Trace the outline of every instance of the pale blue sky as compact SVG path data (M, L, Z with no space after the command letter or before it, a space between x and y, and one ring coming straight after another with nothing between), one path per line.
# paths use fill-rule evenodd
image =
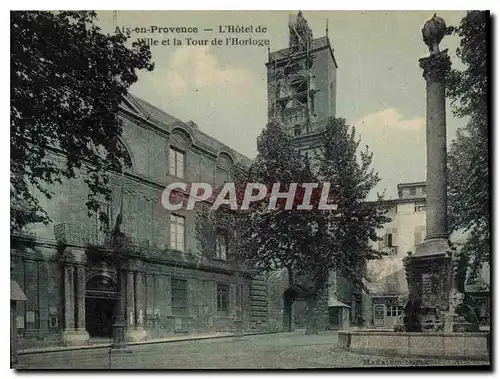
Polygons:
M421 38L421 29L426 20L432 17L435 11L351 11L303 11L315 37L325 36L326 19L329 20L329 36L338 65L337 104L337 116L346 118L349 123L356 125L363 144L368 144L374 153L374 167L382 179L376 190L387 189L387 197L393 198L397 196L396 186L399 182L425 181L425 83L417 60L429 53ZM267 47L186 47L161 46L151 48L156 67L152 73L142 73L138 82L132 87L131 92L184 121L193 120L205 132L252 159L256 153L256 139L265 125L267 116L266 75ZM271 50L288 47L288 11L117 11L117 26L147 27L151 25L170 26L192 26L217 29L219 25L263 25L269 31L264 35L242 35L241 38L265 38L270 40ZM459 39L453 35L444 39L440 47L448 48L454 67L460 67L455 52ZM448 25L457 25L466 12L438 11ZM463 124L462 120L455 119L448 106L448 141L454 138L457 126ZM113 29L112 12L99 12L100 24L105 32ZM201 32L193 37L211 39L216 36L215 32ZM148 35L162 40L170 36ZM149 36L133 34L132 38ZM171 37L181 38L178 34Z

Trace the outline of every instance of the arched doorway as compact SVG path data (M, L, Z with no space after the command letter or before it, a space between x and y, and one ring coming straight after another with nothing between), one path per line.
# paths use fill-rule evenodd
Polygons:
M289 288L284 292L283 297L284 310L283 313L283 330L289 332L293 331L293 304L298 295L298 294L293 288Z
M91 337L112 338L112 328L117 300L116 282L114 277L108 273L94 273L87 279L86 290L85 308L86 316L86 327L87 331Z
M295 329L300 329L306 327L306 313L307 309L304 290L300 286L296 285L285 290L283 297L283 303L284 307L283 312L283 331L292 331Z

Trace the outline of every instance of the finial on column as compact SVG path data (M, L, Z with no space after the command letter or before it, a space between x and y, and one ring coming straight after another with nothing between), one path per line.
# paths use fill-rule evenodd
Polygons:
M422 29L422 34L424 43L428 46L430 54L433 55L440 53L439 44L443 38L446 33L446 25L444 20L440 17L435 14L432 18L425 23Z

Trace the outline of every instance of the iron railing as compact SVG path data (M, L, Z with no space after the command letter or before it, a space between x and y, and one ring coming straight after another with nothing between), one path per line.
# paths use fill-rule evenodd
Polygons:
M119 248L121 251L149 255L150 245L149 241L123 235L113 238L110 232L99 230L95 227L88 226L79 224L63 223L54 226L54 233L56 241L64 244L68 244L84 246L91 246L108 249Z
M202 255L191 254L190 252L181 252L162 247L159 247L147 240L130 237L125 234L120 235L113 238L110 232L101 231L91 225L64 223L54 226L54 233L56 241L63 244L80 246L88 248L116 250L122 252L133 254L137 254L149 259L172 260L181 261L195 265L211 266L216 269L227 270L235 270L248 271L248 268L229 260L226 261L213 259Z

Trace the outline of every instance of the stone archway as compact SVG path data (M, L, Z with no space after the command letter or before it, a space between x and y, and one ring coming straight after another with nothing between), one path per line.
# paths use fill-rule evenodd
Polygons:
M307 309L306 302L306 293L303 287L296 284L285 290L283 294L283 331L292 331L296 329L300 329L306 327L306 313Z
M103 272L90 274L86 281L85 302L86 324L86 329L90 336L96 338L112 338L112 328L118 295L116 287L116 278L109 273Z

